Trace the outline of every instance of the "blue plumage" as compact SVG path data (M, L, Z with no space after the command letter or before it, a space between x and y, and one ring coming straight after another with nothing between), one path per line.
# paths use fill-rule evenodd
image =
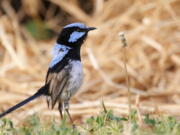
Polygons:
M69 40L67 41L69 42L73 42L71 43L75 42L83 36L85 35L85 32L80 32L74 31L70 36Z
M64 57L68 52L70 48L70 47L63 45L59 44L55 44L52 51L53 58L50 63L49 67L51 68L64 58Z

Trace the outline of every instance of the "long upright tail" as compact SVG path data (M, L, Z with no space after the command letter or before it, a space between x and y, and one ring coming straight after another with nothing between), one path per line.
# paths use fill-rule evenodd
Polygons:
M10 108L4 112L0 114L0 118L1 118L15 110L19 108L33 100L42 95L46 95L47 89L47 85L45 85L39 89L35 94L28 98L22 101L14 106Z

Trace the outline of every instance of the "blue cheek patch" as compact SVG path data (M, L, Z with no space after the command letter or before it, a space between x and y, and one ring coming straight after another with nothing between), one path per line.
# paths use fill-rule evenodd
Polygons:
M65 45L56 44L53 49L52 52L53 58L51 62L50 63L49 67L51 68L63 59L68 52L70 48L71 47L63 46Z
M72 43L75 42L80 38L85 35L85 32L78 32L76 31L71 34L69 40L67 41Z

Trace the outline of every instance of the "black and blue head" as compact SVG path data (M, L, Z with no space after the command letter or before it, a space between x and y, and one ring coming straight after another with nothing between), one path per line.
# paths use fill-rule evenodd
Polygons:
M57 38L57 43L60 44L74 48L79 47L82 45L87 36L89 31L96 29L97 28L91 27L89 27L81 23L71 23L73 24L69 24L64 27L60 33L58 39Z

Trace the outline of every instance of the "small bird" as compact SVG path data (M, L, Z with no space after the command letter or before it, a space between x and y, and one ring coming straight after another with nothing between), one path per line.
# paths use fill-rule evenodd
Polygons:
M69 112L69 101L71 97L75 94L80 87L82 83L83 79L83 72L80 53L81 47L87 36L89 31L97 29L94 27L89 27L81 23L73 23L65 26L61 31L57 39L57 41L52 51L53 58L49 65L49 68L46 76L45 85L40 88L35 94L14 106L10 108L6 111L1 114L0 113L0 118L15 110L38 97L43 95L47 97L47 101L48 107L54 108L55 104L58 103L58 109L60 113L61 118L63 118L62 110L66 111L71 122L73 123L73 121Z

